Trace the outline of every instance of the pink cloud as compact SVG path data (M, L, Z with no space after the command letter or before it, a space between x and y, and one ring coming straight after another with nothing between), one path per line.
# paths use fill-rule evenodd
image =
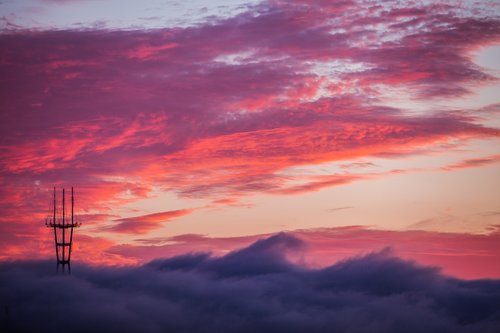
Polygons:
M162 51L168 50L176 47L179 45L176 43L166 43L168 44L164 44L155 46L143 46L129 52L129 57L133 59L141 59L141 60L154 58L156 56L158 57Z
M461 162L443 167L443 169L447 171L466 168L477 167L483 166L500 162L500 155L490 155L492 156L488 156L480 158L475 158L467 159Z
M117 219L113 221L118 222L118 223L105 230L109 231L121 233L140 234L146 233L152 230L156 229L160 227L162 223L167 222L178 217L184 216L192 213L196 209L184 209L180 210L176 210L164 212L149 214L145 215L126 218Z
M317 191L324 188L342 185L348 184L354 181L369 178L366 176L358 176L350 175L346 176L340 175L335 175L333 176L316 176L313 180L301 185L297 185L281 189L276 191L275 193L282 194L296 194L305 193L313 191Z

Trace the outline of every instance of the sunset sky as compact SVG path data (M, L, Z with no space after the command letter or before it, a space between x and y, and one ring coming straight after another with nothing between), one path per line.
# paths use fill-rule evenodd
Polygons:
M500 2L492 1L263 0L171 1L69 0L1 0L0 13L0 260L54 258L53 234L43 224L50 211L53 187L76 188L76 210L83 225L76 232L73 260L93 264L129 265L187 252L211 252L218 256L247 245L258 239L284 230L309 244L294 260L310 267L325 266L346 258L388 249L400 257L442 268L444 273L464 278L500 278Z

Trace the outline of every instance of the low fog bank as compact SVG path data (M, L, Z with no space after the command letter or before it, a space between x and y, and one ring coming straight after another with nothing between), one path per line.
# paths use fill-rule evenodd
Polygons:
M0 279L1 331L6 332L187 332L421 332L498 332L500 325L500 280L481 280L467 281L442 275L437 268L425 267L401 259L386 251L349 259L322 269L311 269L287 261L286 255L289 251L300 250L305 244L298 238L282 233L254 243L246 248L232 252L222 257L212 257L208 254L191 254L156 260L139 267L97 267L74 265L71 276L55 275L55 263L46 261L0 263Z

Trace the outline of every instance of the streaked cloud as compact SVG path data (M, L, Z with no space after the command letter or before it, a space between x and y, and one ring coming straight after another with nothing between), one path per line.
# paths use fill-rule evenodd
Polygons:
M477 158L467 159L459 163L443 167L444 170L450 170L466 168L477 167L496 163L500 162L500 155L491 155L493 156L488 156L480 158Z
M185 209L181 210L178 210L156 213L126 218L121 218L114 221L118 223L104 230L109 231L121 233L141 234L158 228L161 223L167 222L178 217L186 215L192 213L195 209Z

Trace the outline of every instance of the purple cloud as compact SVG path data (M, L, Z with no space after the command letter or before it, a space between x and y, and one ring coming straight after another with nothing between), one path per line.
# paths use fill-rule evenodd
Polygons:
M494 332L500 323L498 306L500 285L499 280L477 280L467 281L441 275L436 268L420 266L393 256L387 250L362 257L353 258L323 269L310 269L288 262L285 257L286 252L300 250L304 245L299 239L283 234L278 234L221 257L211 257L205 254L192 254L154 261L144 266L123 268L75 266L71 276L55 276L52 264L45 262L14 262L1 264L0 280L5 288L0 289L3 310L0 318L4 327L12 331L25 331L52 332L69 327L75 332L118 330L122 332L146 332L169 331L211 332L223 330L236 330L240 332L322 332L329 330L368 332L443 332Z

